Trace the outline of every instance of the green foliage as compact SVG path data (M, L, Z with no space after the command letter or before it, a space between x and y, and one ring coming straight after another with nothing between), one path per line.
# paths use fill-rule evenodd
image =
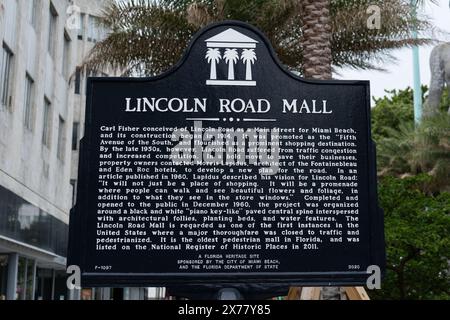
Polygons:
M387 91L387 96L375 100L375 106L372 110L372 123L373 137L377 144L377 156L379 180L379 202L385 213L385 231L387 251L387 270L386 277L382 284L382 290L368 292L375 299L450 299L450 276L448 262L450 258L450 193L446 192L450 184L450 117L446 113L450 104L448 92L444 91L441 103L441 114L436 117L424 119L419 127L414 125L413 102L413 90L408 89ZM423 86L423 101L427 99L428 88Z
M382 285L382 289L368 292L372 299L450 299L450 275L448 271L450 255L450 193L443 192L435 196L429 196L420 189L432 179L429 175L419 175L403 179L392 177L387 177L380 180L379 187L379 202L385 213L385 233L387 249L387 273Z
M378 146L378 170L380 175L391 175L402 176L423 173L427 173L432 177L424 191L432 193L442 190L448 189L450 182L450 117L446 114L442 114L432 118L424 119L420 126L414 127L413 123L405 123L401 124L398 130L387 129L388 136L380 139Z
M379 98L374 98L375 106L372 110L371 114L372 122L372 135L375 141L379 142L381 137L388 137L390 132L393 130L398 130L401 124L413 123L414 117L413 94L413 90L409 87L403 90L386 90L386 96ZM450 99L448 90L444 90L441 100L441 106L440 111L444 113L447 111L450 105ZM425 104L428 94L428 86L422 86L422 100Z
M372 110L372 133L374 140L378 142L381 137L388 137L388 129L399 129L400 123L412 123L414 118L413 105L413 93L412 89L408 87L407 89L398 91L396 90L386 91L387 95L382 98L374 99L375 102L375 106Z
M105 25L111 31L106 39L97 43L85 64L92 69L110 66L125 70L124 74L154 75L167 70L177 62L195 32L208 23L226 20L241 20L255 25L269 38L279 58L286 67L301 73L304 68L303 60L305 24L307 16L303 1L291 0L171 0L129 0L125 1L113 1L104 14ZM331 50L333 64L340 67L345 66L363 69L376 68L388 60L393 60L390 50L401 47L430 43L428 36L432 28L431 23L425 19L417 19L413 14L408 0L330 0ZM369 15L366 11L370 5L379 5L383 22L380 29L366 27ZM410 36L412 29L417 29L423 37L418 40Z
M372 110L372 124L373 136L377 144L377 152L378 172L379 176L394 175L399 177L423 173L428 173L432 178L427 185L424 185L424 192L435 193L441 190L448 190L450 185L450 116L444 112L448 107L448 92L443 95L441 106L442 112L437 116L430 118L425 118L419 126L414 125L412 106L413 94L411 88L405 90L389 92L390 96L375 100L376 105ZM423 86L424 97L426 97L427 88Z

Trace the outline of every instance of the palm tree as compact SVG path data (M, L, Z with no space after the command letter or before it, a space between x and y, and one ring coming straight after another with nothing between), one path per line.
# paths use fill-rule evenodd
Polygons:
M210 74L210 79L213 80L217 79L216 66L216 65L219 61L221 58L221 54L218 48L209 48L207 52L205 57L210 65L211 63Z
M257 59L254 49L243 49L243 51L241 55L241 58L246 65L246 75L245 80L252 80L252 71L251 66Z
M329 4L330 0L302 0L301 4L303 12L303 71L304 78L331 79L332 75L332 70L331 65L332 61L331 40L332 36Z
M228 80L233 80L235 79L234 74L234 65L237 61L240 58L236 49L226 49L223 57L228 65Z
M330 54L333 67L351 67L359 69L380 68L381 64L393 59L389 52L393 49L422 44L431 42L428 38L414 39L410 31L416 29L422 36L432 29L429 21L414 17L408 0L301 0L250 0L246 1L226 0L163 0L157 1L139 0L113 1L105 10L103 23L110 32L104 40L97 43L85 63L92 69L110 66L125 69L124 75L135 74L137 68L142 75L153 75L163 72L178 61L191 38L198 29L209 23L226 19L240 20L251 23L264 32L269 39L283 64L307 77L318 77L325 78L330 76ZM381 9L382 23L380 29L367 29L367 15L366 10L370 4L376 4Z

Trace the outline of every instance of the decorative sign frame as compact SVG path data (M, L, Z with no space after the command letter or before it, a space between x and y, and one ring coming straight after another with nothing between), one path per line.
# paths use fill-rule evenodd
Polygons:
M88 78L85 134L81 144L77 202L71 213L68 264L80 266L83 286L134 286L200 284L270 284L319 286L364 284L368 276L366 269L373 264L384 270L385 257L382 209L378 208L375 150L370 131L370 94L368 81L323 81L305 80L286 70L279 61L266 37L250 25L234 20L208 26L196 34L180 63L164 74L148 78Z

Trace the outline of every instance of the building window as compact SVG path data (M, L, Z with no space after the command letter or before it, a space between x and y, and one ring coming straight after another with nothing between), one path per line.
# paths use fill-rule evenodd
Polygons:
M9 106L11 101L10 93L11 71L13 59L13 54L12 52L5 43L3 43L2 54L0 65L0 90L1 106Z
M64 119L60 116L59 117L58 135L57 154L58 159L63 160L64 160L65 144L65 131L66 133L65 123Z
M35 280L36 274L36 261L20 256L18 261L17 276L17 300L34 300L33 284ZM31 227L31 222L27 221L34 217L25 217L30 219L22 219L26 220L22 223ZM32 222L37 222L36 220Z
M80 94L81 80L81 68L79 67L76 68L75 79L75 94Z
M87 35L87 39L89 42L93 42L94 36L95 23L94 18L93 16L89 15L88 18L88 24Z
M67 244L68 224L23 199L22 197L0 185L0 216L1 222L0 226L2 235L6 235L10 238L22 243L45 249L62 257L66 257L67 253ZM0 255L0 275L6 276L2 269L5 264L5 260L1 258L5 251L3 246ZM55 283L54 289L63 292L67 290L64 279L61 284ZM35 291L40 297L42 291L37 286L41 281L36 278ZM6 319L4 315L5 313L3 305L1 308L2 315L2 319ZM49 285L51 290L52 282L45 281L45 286ZM0 284L5 284L5 278L0 278ZM28 251L17 247L19 253ZM4 293L4 286L0 286L0 292ZM37 154L32 156L36 159L40 158ZM29 280L33 280L33 277L28 277ZM38 166L34 166L36 171ZM0 305L5 301L0 301ZM20 290L19 294L24 291ZM20 273L17 273L18 278Z
M62 71L64 78L68 79L67 78L69 73L70 61L70 43L71 41L69 36L67 32L65 30L64 32L64 50L63 54Z
M25 99L24 110L24 124L27 129L32 130L33 126L33 116L34 116L32 99L33 95L34 85L34 81L28 73L26 73L25 94L24 101Z
M57 21L58 15L56 10L52 4L53 3L50 3L49 22L48 43L48 51L52 57L55 57L55 51L57 40L56 42L57 32Z
M85 15L84 13L80 13L79 18L79 25L77 38L80 40L82 40L84 36L84 25Z
M79 132L79 124L78 122L74 122L73 124L72 141L72 150L78 150Z
M38 0L31 0L30 3L30 23L36 31L37 26L37 22L38 6Z
M100 21L98 17L93 16L89 15L88 17L88 21L87 40L94 43L100 40L104 35L103 29L100 23Z
M48 147L50 147L51 137L51 105L50 101L46 98L44 98L44 107L43 128L43 144Z

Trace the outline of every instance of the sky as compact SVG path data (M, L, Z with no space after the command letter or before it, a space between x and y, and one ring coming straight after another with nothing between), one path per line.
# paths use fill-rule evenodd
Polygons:
M397 58L396 62L383 65L387 72L382 72L371 70L358 71L353 69L336 69L337 73L333 77L337 79L354 80L370 80L371 84L371 95L377 97L381 97L385 95L385 90L400 89L413 86L412 49L400 49L391 52ZM437 0L436 4L432 4L427 1L421 11L432 23L436 27L446 32L450 33L450 8L449 4L450 0ZM421 83L429 85L430 79L429 57L434 45L429 46L423 46L419 48ZM439 40L450 41L450 36L443 35L439 35Z

